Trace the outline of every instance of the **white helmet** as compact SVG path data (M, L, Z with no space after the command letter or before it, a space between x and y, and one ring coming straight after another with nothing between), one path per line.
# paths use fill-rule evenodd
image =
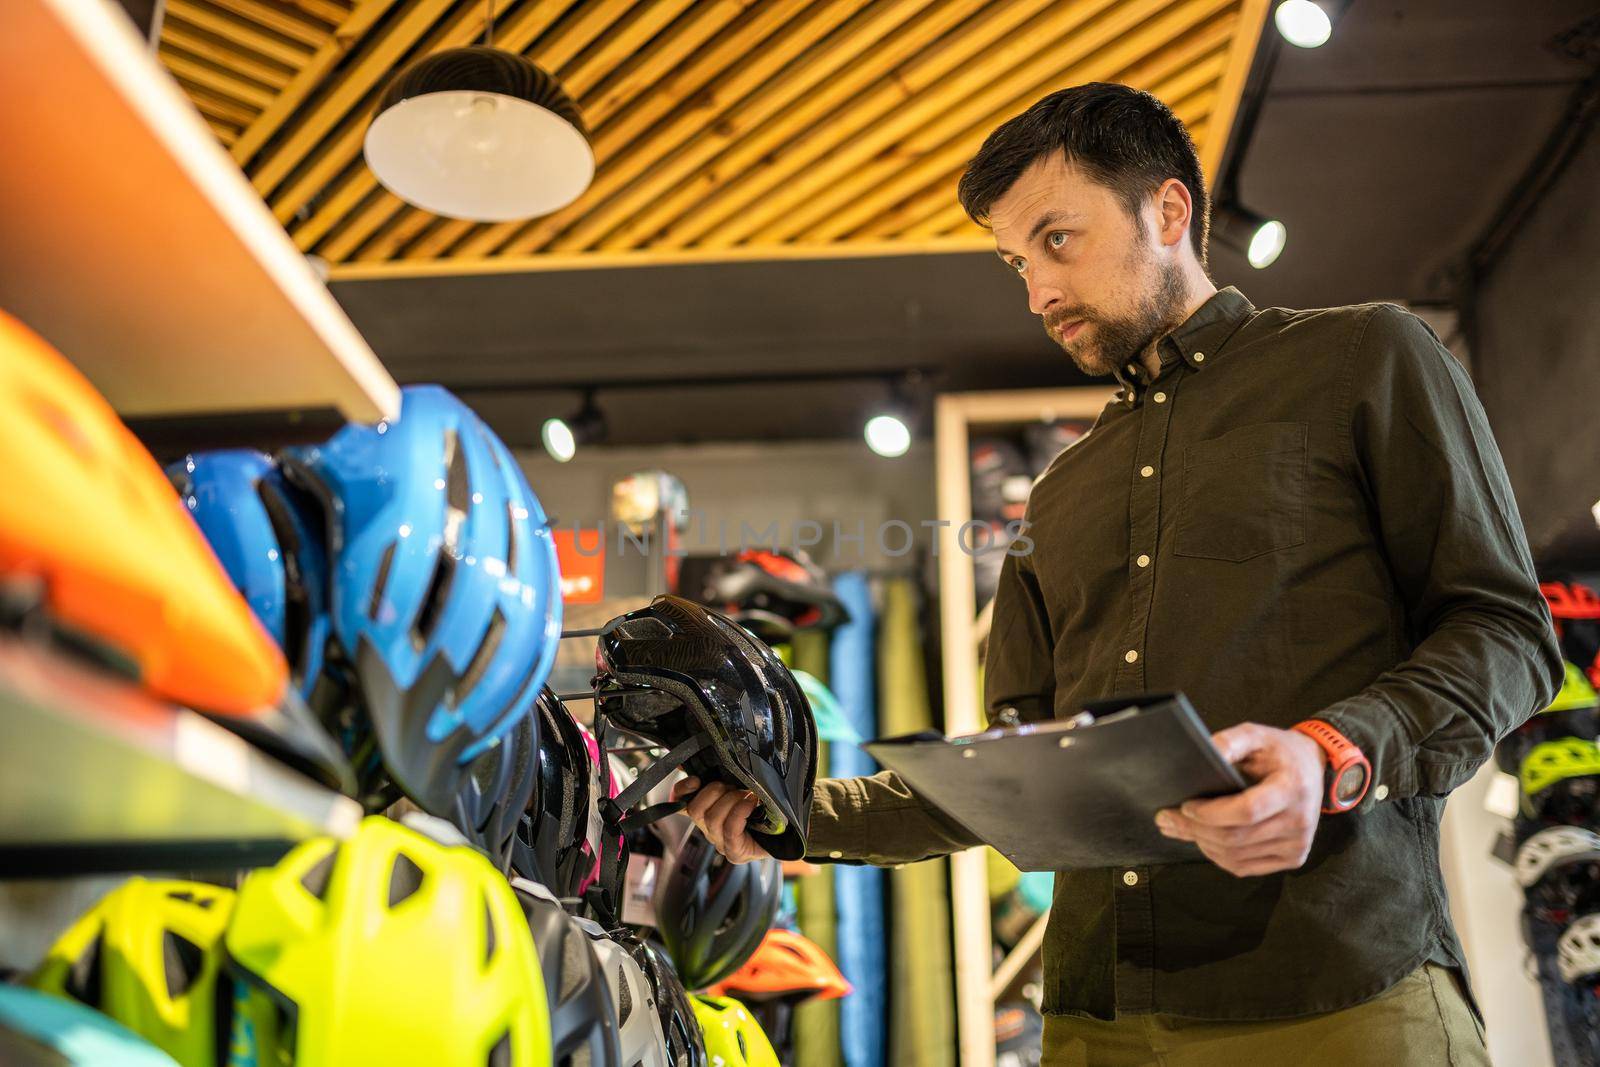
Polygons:
M623 1067L673 1067L668 1058L668 1048L651 986L639 965L625 948L610 938L597 923L581 918L576 920L590 937L611 988L619 1024L618 1028Z
M1571 826L1561 826L1544 829L1530 837L1516 852L1515 866L1517 880L1524 889L1537 885L1551 868L1588 860L1600 860L1600 836L1590 830Z
M1570 984L1591 978L1600 973L1600 914L1591 913L1583 916L1572 923L1561 936L1558 943L1558 964L1561 977Z

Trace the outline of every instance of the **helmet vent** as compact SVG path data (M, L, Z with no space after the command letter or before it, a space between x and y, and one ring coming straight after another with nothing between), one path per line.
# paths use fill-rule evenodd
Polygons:
M511 1035L509 1029L502 1035L490 1052L486 1063L488 1067L512 1067L513 1061Z
M288 505L276 487L266 479L257 479L256 489L279 549L279 558L284 570L284 632L282 636L285 656L292 668L301 665L306 657L311 621L306 578L300 566L301 543L296 526L290 516Z
M331 873L337 853L337 849L332 849L302 875L300 882L307 892L320 900L324 900Z
M421 889L424 874L419 866L403 853L396 852L391 869L388 892L388 907L392 909Z
M583 938L575 933L569 933L563 937L562 963L560 976L560 985L557 996L558 1002L565 1003L577 992L583 983L586 966L585 954L591 951Z
M482 678L493 661L504 635L507 623L504 615L497 606L491 619L485 635L456 690L456 698L458 702L464 700Z
M396 543L391 542L384 551L379 563L377 574L374 580L367 611L368 617L376 621L378 617L379 611L396 547Z
M411 633L413 647L420 652L426 647L447 600L456 565L456 558L449 551L441 551L436 554L432 576L416 616Z
M735 1031L735 1035L738 1046L741 1059L748 1059L749 1054L744 1033L740 1031Z
M640 617L615 626L615 633L623 640L657 640L670 638L674 634L672 629L665 621L651 617Z
M450 430L445 432L444 451L444 462L447 469L446 482L446 494L447 504L450 509L464 514L469 510L471 503L471 483L464 450L460 448L456 431Z
M517 576L518 552L519 547L517 536L519 525L515 518L516 505L508 501L507 508L507 545L505 563L505 571L508 578Z
M485 933L485 953L483 965L486 970L494 958L497 945L495 924L486 896L482 901L484 915Z
M627 980L626 970L618 963L618 979L616 984L619 992L618 1007L619 1027L625 1026L630 1018L633 1009L632 1000L632 986Z
M163 964L169 997L175 999L185 994L199 974L204 960L204 953L200 947L168 929L163 932Z
M169 890L166 895L171 899L194 905L203 909L210 909L214 903L214 898L206 897L196 897L190 890Z
M780 774L787 773L791 742L790 726L793 712L788 703L778 691L768 687L767 691L773 712L775 732L773 759Z
M101 956L103 939L103 929L100 934L94 937L85 950L71 965L66 977L65 990L71 997L92 1007L99 1007L102 988Z

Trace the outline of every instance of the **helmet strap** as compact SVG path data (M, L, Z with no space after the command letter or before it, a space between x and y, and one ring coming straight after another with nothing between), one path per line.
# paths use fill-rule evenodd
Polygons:
M602 816L609 829L623 831L653 822L682 809L681 802L658 804L630 815L630 810L673 773L710 743L708 732L701 731L675 748L640 772L636 780L614 798L608 798L599 803ZM605 726L601 724L601 746L604 751ZM597 717L597 726L602 721Z
M585 894L586 903L600 916L603 924L611 926L619 922L621 901L613 899L613 888L622 885L622 852L619 836L636 826L645 825L683 808L682 802L659 804L630 815L628 809L646 797L649 792L710 743L709 734L703 731L673 749L639 774L638 778L614 798L604 798L598 804L607 832L601 835L600 878ZM597 705L594 723L597 739L602 756L608 751L609 724Z

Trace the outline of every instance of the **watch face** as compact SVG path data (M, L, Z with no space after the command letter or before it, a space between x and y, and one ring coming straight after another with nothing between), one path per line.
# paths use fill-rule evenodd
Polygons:
M1342 804L1350 804L1362 795L1366 783L1367 769L1364 765L1357 763L1343 768L1338 774L1333 784L1333 792L1336 799Z

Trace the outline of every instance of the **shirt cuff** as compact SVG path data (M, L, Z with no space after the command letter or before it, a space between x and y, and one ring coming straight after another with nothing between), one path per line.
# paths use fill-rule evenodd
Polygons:
M1358 694L1334 704L1312 717L1327 723L1360 749L1372 767L1372 784L1357 810L1364 810L1381 801L1415 796L1418 792L1415 748L1400 717L1381 696L1374 694Z
M806 861L816 863L851 861L860 862L866 856L859 840L864 822L860 814L863 802L862 794L854 779L818 779L815 785L808 826Z

